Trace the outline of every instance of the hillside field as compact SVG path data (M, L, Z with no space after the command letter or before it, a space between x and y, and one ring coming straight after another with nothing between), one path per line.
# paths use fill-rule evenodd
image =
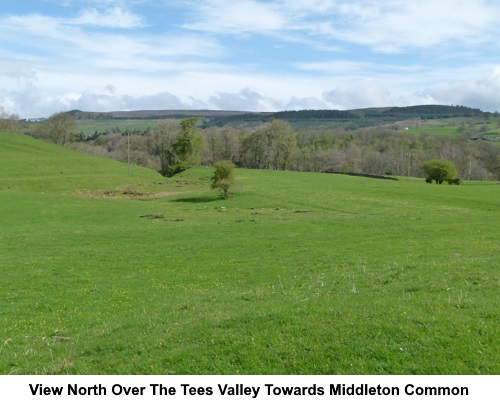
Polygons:
M468 374L500 374L500 185L496 182L466 182L460 186L427 184L421 179L384 180L328 174L237 169L238 184L231 199L221 200L209 186L212 168L192 168L168 180L150 170L133 166L129 175L126 163L91 157L23 136L0 133L0 374Z
M327 131L343 129L351 130L358 128L385 126L401 129L407 128L409 134L427 134L433 136L463 136L460 127L465 125L467 129L473 128L476 133L463 135L468 139L476 137L489 140L498 146L500 138L500 118L495 114L482 113L478 110L476 114L471 114L469 108L464 110L459 107L439 106L434 106L434 114L425 114L430 106L414 106L415 113L408 114L405 109L377 109L334 111L294 111L270 113L255 113L212 111L198 111L205 127L229 125L236 129L254 130L272 117L285 120L297 131ZM152 111L128 111L103 114L75 111L71 112L76 119L78 130L85 137L100 133L155 130L160 119L180 119L188 117L198 112L176 111Z

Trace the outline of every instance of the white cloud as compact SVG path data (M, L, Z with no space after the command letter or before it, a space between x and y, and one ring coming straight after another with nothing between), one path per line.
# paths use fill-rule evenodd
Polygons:
M109 85L102 88L88 88L82 94L75 97L67 97L66 99L72 109L77 109L85 111L105 111L128 110L153 109L186 109L194 107L185 103L178 97L166 91L151 95L136 96L120 94L114 86Z
M248 111L274 111L298 109L347 109L368 107L399 106L422 104L459 104L496 112L500 103L500 65L487 75L476 80L457 81L420 87L413 91L405 89L404 86L393 88L387 83L374 78L348 81L342 80L334 87L321 93L322 79L298 83L299 87L290 89L289 78L258 79L235 76L228 82L227 91L218 91L218 76L214 74L210 77L187 75L158 81L153 85L145 79L137 79L130 85L126 75L106 84L107 78L102 78L100 84L84 88L80 91L62 92L49 92L50 86L42 88L32 81L27 80L24 86L18 89L2 92L0 102L8 111L17 113L22 117L32 117L47 116L55 112L76 109L91 111L104 111L150 109L214 109ZM205 82L214 82L196 97L192 96L197 88ZM232 90L245 81L253 86ZM76 76L64 79L71 81L77 80ZM80 79L83 83L89 80ZM309 93L303 89L310 89Z
M172 35L166 36L158 34L142 35L128 35L124 33L103 33L85 29L85 27L69 24L66 19L37 15L11 16L0 20L0 36L8 38L9 48L3 51L12 60L23 60L23 70L51 71L57 70L75 73L81 71L90 76L97 76L124 71L133 71L143 75L148 74L185 71L201 65L195 61L200 58L212 59L222 54L222 49L213 39L191 33L184 35ZM0 75L6 70L6 66L0 66ZM220 69L222 65L218 64L210 69ZM207 68L212 63L206 63Z
M444 0L437 2L433 0L422 0L418 2L391 0L373 6L372 2L357 2L354 8L345 3L341 7L342 13L349 22L347 26L331 27L331 35L348 41L370 46L382 51L399 51L409 47L424 48L444 43L483 42L493 38L498 31L496 17L500 11L499 6L479 0L474 2L459 0ZM370 13L365 12L370 9Z
M143 18L119 7L114 7L103 12L96 9L85 10L79 17L72 19L68 19L66 22L71 25L83 25L113 28L135 28L142 27L144 24Z
M438 104L454 104L465 105L493 112L500 110L500 65L496 65L487 76L472 80L465 80L460 82L444 83L435 84L415 93L416 98L425 100L426 99Z
M286 104L276 110L284 110L288 111L293 110L302 110L329 109L334 108L332 103L327 102L327 100L318 98L319 97L308 96L310 97L291 97L286 103Z
M463 104L493 110L498 109L500 89L498 68L491 62L499 59L496 43L500 30L495 18L500 14L500 3L484 0L472 2L464 0L377 1L367 0L182 0L175 2L144 0L65 0L66 8L54 0L49 8L58 13L20 15L4 12L0 17L0 104L23 116L39 115L72 108L99 110L147 108L216 108L233 110L268 111L309 108L358 108L362 106L403 105L423 103Z
M217 109L225 110L244 111L251 111L255 112L260 111L276 111L282 105L279 102L253 89L245 88L236 93L231 92L219 92L215 95L209 98L209 104L213 106Z
M381 107L393 105L393 99L390 91L388 87L376 79L367 79L359 82L353 82L346 84L342 84L330 91L324 92L323 96L326 101L336 106L340 109L350 109L368 107L379 106Z
M250 33L257 33L262 34L284 29L287 19L277 8L272 2L264 3L253 0L208 0L200 2L193 3L193 11L199 19L195 22L184 24L183 28L194 30L240 35Z
M207 104L200 100L188 97L181 98L167 91L160 92L149 95L138 95L122 94L112 85L107 85L100 87L95 86L86 88L81 92L69 92L49 96L46 92L41 91L35 84L31 83L20 89L3 94L0 98L0 105L4 106L7 111L15 111L23 118L47 117L55 112L73 110L94 111L101 112L106 111L152 109L197 109L208 108Z
M333 60L318 62L300 62L294 64L297 69L316 74L331 76L341 76L345 77L346 75L352 78L366 76L367 72L382 71L386 72L389 70L397 69L397 67L367 62L342 59L336 59L338 60Z
M497 39L499 32L497 18L500 13L500 4L484 0L472 2L465 0L422 0L418 2L402 0L387 0L383 1L361 0L356 1L348 0L329 1L325 0L279 0L264 2L253 0L234 1L230 0L207 0L199 2L191 2L193 15L191 22L184 25L185 28L213 33L246 34L273 34L284 40L296 41L298 35L308 39L315 38L319 46L326 46L328 41L335 40L367 46L379 52L402 52L412 48L426 48L448 43L482 43Z

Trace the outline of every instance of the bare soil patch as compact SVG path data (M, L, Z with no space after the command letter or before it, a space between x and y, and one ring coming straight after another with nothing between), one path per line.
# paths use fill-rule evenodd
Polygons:
M168 191L162 192L143 192L130 188L123 188L125 189L113 190L76 190L74 194L79 197L86 198L109 199L122 199L145 200L149 200L162 198L171 196L176 195L183 194L183 192L172 192Z

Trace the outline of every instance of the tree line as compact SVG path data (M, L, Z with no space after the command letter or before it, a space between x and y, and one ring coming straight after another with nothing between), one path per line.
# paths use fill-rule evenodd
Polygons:
M22 133L23 129L23 124L20 120L18 115L14 114L8 114L4 107L0 106L0 131L15 133Z
M436 136L423 133L417 134L382 126L350 130L346 127L326 130L294 130L288 122L274 117L251 130L241 130L228 126L203 128L203 120L196 118L158 120L156 128L130 131L116 128L104 134L95 133L90 138L78 133L75 119L69 113L59 113L40 123L31 124L26 131L30 136L40 138L90 154L126 161L129 157L132 163L152 168L168 177L192 165L213 166L216 162L229 161L237 167L264 169L321 172L345 172L416 177L427 177L421 167L428 160L445 159L453 162L457 169L457 177L466 180L500 179L500 147L482 140L473 141L467 136Z
M204 116L203 127L216 126L221 127L227 125L252 127L264 122L268 122L271 117L293 123L315 122L320 121L331 128L344 127L351 130L366 127L387 124L392 122L418 118L425 119L435 119L459 117L471 117L486 118L498 116L498 112L492 113L464 106L430 105L416 105L418 106L378 108L369 108L350 110L298 110L264 113L218 114L214 112L209 116Z

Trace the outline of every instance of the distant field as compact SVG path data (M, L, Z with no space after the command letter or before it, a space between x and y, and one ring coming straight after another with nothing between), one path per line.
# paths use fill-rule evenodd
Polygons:
M0 133L0 277L0 374L500 374L500 234L500 184L493 182L466 182L462 186L428 185L422 180L403 178L399 182L326 174L237 170L238 187L233 198L223 201L208 187L211 169L193 168L169 180L147 169L133 167L129 176L126 164L90 157L25 137Z
M420 126L409 127L408 132L411 133L415 133L419 134L424 133L431 135L447 135L460 136L461 134L458 130L459 126L463 123L467 124L472 123L477 132L476 137L487 138L496 138L500 139L500 120L497 118L484 119L472 118L463 117L465 118L444 119L436 120L422 120ZM488 130L481 133L481 127L484 125L488 125Z
M93 135L96 131L101 133L107 131L119 130L121 132L137 130L156 129L158 120L154 119L99 119L97 120L81 120L77 121L78 127L78 131L82 132L86 135Z
M459 127L463 123L467 124L472 123L477 131L477 137L494 138L494 142L500 144L500 123L500 118L496 117L486 118L476 117L472 118L468 117L459 117L457 118L429 119L422 119L419 126L408 126L408 133L413 133L418 134L425 133L429 135L441 136L445 135L460 136ZM119 131L119 132L139 130L143 131L147 129L155 130L157 127L158 119L83 119L77 121L78 127L78 131L90 136L96 132L101 133L108 131ZM315 131L332 130L351 125L355 123L348 120L316 120L312 119L304 120L290 120L290 125L297 131ZM239 121L235 120L230 123L234 128L252 130L263 122L261 121ZM480 132L481 126L485 124L488 125L488 130L484 132ZM379 125L374 122L370 124L367 121L366 125Z

